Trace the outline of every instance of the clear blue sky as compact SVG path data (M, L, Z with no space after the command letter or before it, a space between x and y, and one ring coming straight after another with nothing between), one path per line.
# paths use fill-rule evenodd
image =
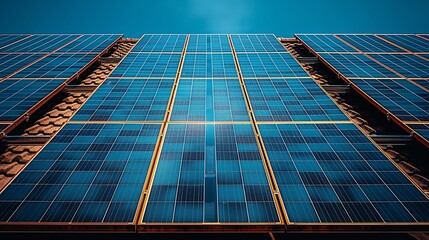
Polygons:
M0 33L123 33L127 37L137 37L145 33L273 33L280 37L291 37L295 33L429 33L429 0L114 0L2 0L0 6Z

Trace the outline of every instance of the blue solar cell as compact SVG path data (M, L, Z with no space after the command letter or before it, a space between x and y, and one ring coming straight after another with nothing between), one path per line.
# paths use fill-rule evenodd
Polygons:
M413 82L425 88L429 91L429 80L416 80L414 81Z
M199 77L203 78L218 77L232 77L237 78L237 73L232 53L227 54L186 54L181 76L186 78L187 77Z
M26 68L15 74L10 77L12 78L69 78L80 71L84 67L92 61L96 56L96 54L51 54L46 57L32 64Z
M273 34L244 34L242 35L230 35L236 52L285 52L285 49L276 38Z
M412 83L406 80L378 79L354 79L353 82L357 86L369 96L375 100L375 101L400 119L406 121L429 121L429 92L428 92Z
M403 49L399 48L394 45L390 44L390 43L379 38L374 35L337 35L337 36L351 44L363 52L405 52Z
M429 78L429 60L424 59L412 54L370 54L370 56L390 68L408 78Z
M228 80L220 79L201 79L197 80L181 79L179 83L178 89L176 94L171 117L171 121L250 121L247 109L238 79L232 79Z
M184 45L186 39L186 35L168 34L163 35L159 35L145 34L133 48L130 52L173 52L182 53Z
M0 121L13 121L25 113L37 103L44 98L55 89L65 82L62 80L5 80L0 83L0 104L1 108L0 117Z
M149 121L153 120L161 122L164 118L171 93L174 80L172 79L125 79L107 79L76 114L72 119L78 121Z
M413 52L429 52L429 40L427 39L422 38L415 35L377 35L401 47Z
M136 212L145 178L153 153L160 129L160 124L67 124L37 156L27 167L0 195L0 206L13 205L16 211L0 211L0 219L4 222L92 222L132 222ZM123 177L133 173L142 176L132 179ZM60 172L56 166L64 164ZM64 155L72 156L64 158Z
M367 77L376 78L392 78L399 77L394 73L380 65L376 62L364 55L360 54L335 54L323 53L319 55L340 73L348 78L362 77L363 78Z
M180 54L157 54L135 53L129 53L111 74L110 77L169 77L174 78L178 69L181 56Z
M237 56L241 71L244 78L261 77L308 77L308 75L305 71L299 64L290 54L286 53L256 53L251 54L237 54Z
M121 37L119 36L121 35L105 35L96 34L92 35L83 35L77 39L58 50L58 52L67 52L71 53L80 52L92 52L99 53L103 52L103 51Z
M246 87L255 116L257 121L300 121L349 120L346 116L334 103L318 85L310 78L278 79L254 80L245 80Z
M198 35L190 35L187 47L187 51L188 53L193 52L232 52L227 35L208 35L200 34Z
M261 157L252 128L250 124L227 125L177 124L169 124L166 136L160 156L147 206L145 210L143 222L152 223L162 222L175 223L242 223L279 222L278 216Z
M2 48L0 48L0 52L51 52L61 47L79 37L81 35L69 35L65 34L59 35L52 35L36 34L15 43Z
M342 124L258 124L264 144L285 205L288 217L291 222L319 223L370 222L425 222L429 221L429 215L424 215L419 212L418 207L427 205L429 201L425 195L412 184L408 178L393 165L380 151L354 124L346 123ZM370 168L360 170L352 167L350 163L365 164ZM380 165L387 165L382 168L391 170L381 170Z
M1 48L5 46L20 40L28 36L29 35L0 35L0 51L1 53Z
M414 130L416 132L422 136L428 141L429 141L429 124L408 124L408 126Z
M43 56L43 54L1 54L0 52L0 78L3 78L15 72L36 60Z
M354 49L334 36L335 35L314 35L300 34L296 36L314 51L319 53L322 52L358 52L358 51Z

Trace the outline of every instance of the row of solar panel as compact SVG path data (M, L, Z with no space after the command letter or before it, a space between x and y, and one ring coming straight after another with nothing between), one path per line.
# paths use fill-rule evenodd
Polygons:
M337 124L258 124L284 204L290 222L317 223L370 222L381 223L391 222L398 223L429 222L429 200L352 123ZM0 196L0 219L4 222L132 222L137 211L142 189L161 126L156 124L67 124ZM149 223L198 223L209 222L232 223L275 223L280 221L278 207L274 200L251 124L169 124L159 159L142 221Z
M338 34L334 35L330 34L298 34L297 37L307 44L310 48L319 53L325 52L336 53L356 53L360 52L371 53L377 52L378 53L404 53L408 52L423 53L429 53L429 39L428 35L407 35L403 34L397 35L392 34L388 35L384 35L376 34L378 35L362 34L355 35L347 34Z

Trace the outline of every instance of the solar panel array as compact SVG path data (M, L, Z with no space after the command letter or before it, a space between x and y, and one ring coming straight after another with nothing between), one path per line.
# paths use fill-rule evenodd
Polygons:
M159 226L158 230L170 227L178 231L191 227L219 231L219 226L237 230L278 229L291 226L328 226L333 223L340 225L344 223L384 225L390 223L408 225L429 222L428 199L350 120L283 47L274 35L265 34L247 35L166 35L148 34L143 36L126 57L65 126L0 195L0 221L10 224L25 222L40 225L54 222L69 229L82 224L95 227L107 222L113 227L133 224L142 231ZM81 39L62 52L74 56L74 49L84 50L87 55L99 49L93 41L103 43L106 38L92 35ZM346 50L358 55L358 51L334 36L318 39L320 47L337 51ZM365 59L372 74L388 73ZM46 71L46 75L62 76L68 74L67 69ZM35 67L24 74L37 74L39 69ZM404 89L409 89L421 97L410 85L404 84ZM387 78L383 75L379 81L384 84Z
M382 107L385 111L399 120L404 125L408 125L412 131L415 125L425 123L428 119L429 86L428 82L429 74L429 58L427 58L429 49L429 39L422 35L393 34L375 35L363 34L353 35L349 34L343 35L296 35L309 48L313 50L318 56L322 60L347 81L355 85L359 91L374 100L374 103ZM347 49L338 48L336 44L328 43L326 48L320 48L320 39L335 39L357 50L353 53ZM428 135L423 135L425 142L429 143ZM330 45L337 48L331 52Z

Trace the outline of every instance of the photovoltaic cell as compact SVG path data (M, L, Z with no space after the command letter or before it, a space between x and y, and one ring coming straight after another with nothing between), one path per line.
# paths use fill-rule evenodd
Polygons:
M79 222L106 223L110 222L119 223L132 222L136 212L141 193L160 128L159 124L67 124L44 148L0 195L0 222L39 222L46 223L50 222L73 223Z
M78 35L68 35L64 34L60 35L49 35L40 34L36 35L32 35L29 37L13 44L0 49L1 52L51 52L70 42L80 36Z
M179 83L178 89L176 94L171 117L171 121L250 121L247 109L238 79L231 79L227 80L223 79L200 79L196 80L188 79L181 79Z
M108 35L95 34L91 35L83 35L74 41L62 48L57 51L60 52L67 52L71 53L78 52L89 52L100 53L102 52L113 43L121 36L119 35Z
M406 80L372 79L354 79L353 83L382 106L403 121L429 121L429 92L421 88Z
M429 78L429 61L412 54L370 54L371 57L382 63L388 67L401 74L408 78Z
M244 52L286 52L285 48L281 44L275 37L274 35L270 34L258 34L256 35L252 34L250 35L246 34L241 35L231 35L231 38L234 45L235 50L237 53Z
M85 66L91 62L96 56L96 54L51 54L46 57L32 64L26 68L19 72L11 76L11 78L69 78L78 72Z
M429 124L408 124L409 127L422 136L428 141L429 141Z
M358 51L354 49L334 36L335 35L312 35L301 34L297 35L300 39L312 49L316 52L320 53L321 52L358 52Z
M252 128L251 124L220 124L216 125L190 124L169 124L146 208L144 215L143 222L148 223L266 223L280 222L273 199L273 195L270 189L264 167Z
M288 53L250 53L248 54L237 54L237 56L241 71L244 78L265 77L308 77L308 75L305 71L293 57Z
M207 35L201 34L199 35L190 35L187 47L187 51L188 53L193 52L232 52L227 35Z
M377 35L379 36L410 51L415 52L429 52L429 40L424 39L414 35Z
M162 121L165 115L174 80L172 79L132 79L125 78L121 79L107 79L96 91L72 119L78 121Z
M419 85L424 87L425 88L429 91L429 80L414 80L413 82Z
M6 54L0 53L0 78L3 78L11 74L34 61L43 56L43 54Z
M257 121L306 121L349 120L346 116L333 102L319 86L310 78L301 78L299 79L275 79L253 80L245 80L246 87L255 116Z
M29 35L0 35L0 49L5 46L15 42L28 36Z
M31 108L64 82L63 80L5 80L0 82L0 104L1 108L0 115L0 121L14 121L19 117L24 114Z
M187 77L202 77L206 78L217 77L237 77L237 72L233 58L233 56L230 52L226 54L186 54L181 76L186 78Z
M411 183L409 179L393 165L369 139L358 130L354 124L340 124L260 124L259 128L271 163L290 222L301 223L332 223L363 222L384 223L393 222L398 223L429 222L429 199Z
M363 52L405 52L405 51L379 38L374 35L337 35L337 36L351 44Z
M9 124L0 124L0 132L2 132L8 125Z
M181 54L158 54L136 53L129 53L111 74L110 77L167 77L174 78L178 69L179 64L181 56Z
M354 78L359 77L366 78L364 77L377 78L400 78L396 74L387 69L380 65L376 62L362 54L339 54L321 53L320 56L338 71L343 75L348 78Z
M186 35L168 34L170 35L159 35L145 34L140 40L133 48L130 52L173 52L182 53L184 45L186 39Z

